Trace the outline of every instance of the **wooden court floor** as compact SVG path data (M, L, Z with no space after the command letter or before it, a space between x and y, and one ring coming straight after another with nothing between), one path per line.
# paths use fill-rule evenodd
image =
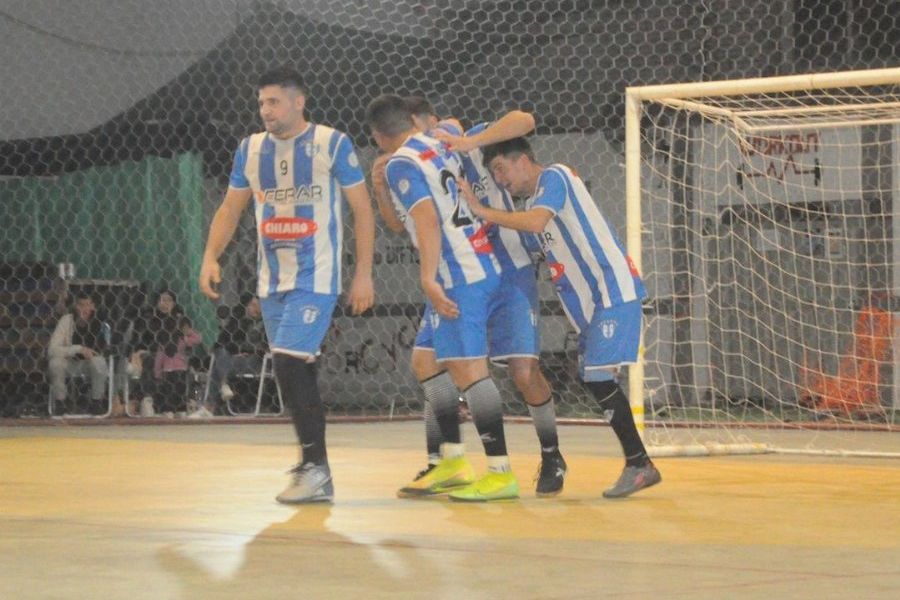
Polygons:
M610 429L599 427L563 427L560 438L571 470L563 495L553 499L535 499L531 480L538 461L531 425L507 425L513 464L524 491L521 501L490 505L461 505L442 500L398 500L393 494L425 461L420 423L329 424L328 437L337 497L333 506L283 507L273 501L295 456L290 425L76 426L0 428L0 598L119 598L178 599L211 598L508 599L673 598L900 598L900 460L817 459L776 456L659 459L664 483L623 501L603 500L599 493L617 477L621 465ZM473 427L464 430L476 468L484 468Z

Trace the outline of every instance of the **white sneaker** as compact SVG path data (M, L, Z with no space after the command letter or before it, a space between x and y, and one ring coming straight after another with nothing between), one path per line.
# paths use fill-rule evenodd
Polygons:
M188 414L187 419L211 419L214 417L213 413L204 406L201 406L200 408Z
M153 397L147 396L141 400L140 407L140 417L150 417L155 416L153 401Z
M234 393L232 389L228 383L223 383L220 387L220 392L222 400L228 401L234 397Z
M295 504L321 502L329 502L333 501L334 491L329 465L315 465L310 463L295 466L291 471L292 479L290 484L275 498L279 502L285 504Z

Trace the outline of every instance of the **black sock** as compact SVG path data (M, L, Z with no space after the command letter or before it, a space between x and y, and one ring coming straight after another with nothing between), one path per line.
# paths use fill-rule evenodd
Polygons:
M444 371L421 382L420 381L426 401L430 403L439 427L442 441L457 444L461 443L461 437L459 419L459 392L448 373Z
M540 443L542 456L549 456L559 454L559 445L554 402L552 393L543 404L537 405L528 405L528 409L533 421L534 427Z
M440 461L441 455L441 444L443 440L439 424L430 402L426 400L423 409L423 418L425 426L426 438L426 445L429 464L436 464Z
M464 393L476 428L480 436L487 456L507 456L507 451L505 441L502 407L502 401L499 391L491 378L487 377L471 385Z
M586 385L598 402L602 410L606 413L611 426L620 442L626 461L626 466L643 466L649 462L649 458L638 433L628 401L618 384L613 381L605 381L603 382L587 382Z
M300 358L276 352L273 357L274 370L284 401L290 409L295 430L302 452L301 462L322 465L328 463L325 444L325 412L319 393L315 363L309 363Z

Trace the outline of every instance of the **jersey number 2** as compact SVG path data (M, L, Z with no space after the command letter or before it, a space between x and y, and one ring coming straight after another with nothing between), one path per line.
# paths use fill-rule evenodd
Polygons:
M445 169L441 171L440 175L441 179L441 185L446 194L451 194L450 184L452 183L456 193L456 205L451 218L452 222L455 227L463 227L473 224L473 216L461 194L456 183L456 177L449 171Z

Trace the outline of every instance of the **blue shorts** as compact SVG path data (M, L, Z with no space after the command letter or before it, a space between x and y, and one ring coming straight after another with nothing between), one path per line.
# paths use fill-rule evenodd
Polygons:
M452 360L486 358L488 354L488 321L493 312L498 309L500 278L489 278L473 284L458 286L445 290L446 295L458 305L459 315L456 319L446 319L433 312L429 321L433 328L433 343L437 362Z
M493 361L503 364L511 357L538 357L540 345L537 322L538 308L538 292L534 268L529 265L504 276L491 311L487 318L488 340L487 352ZM415 349L434 350L434 339L435 327L441 320L430 305L426 304L425 311L414 343Z
M581 332L579 339L579 374L583 381L603 381L609 379L609 370L624 364L631 364L637 361L641 336L642 318L642 308L639 299L624 304L607 308L598 307L593 316L589 327Z
M266 331L272 351L303 358L313 357L319 354L321 346L331 323L338 296L330 294L320 294L305 290L294 290L289 292L275 293L260 299L261 308Z

